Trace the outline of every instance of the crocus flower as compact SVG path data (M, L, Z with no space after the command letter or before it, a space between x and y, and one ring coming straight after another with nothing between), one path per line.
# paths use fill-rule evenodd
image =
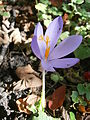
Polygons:
M43 34L43 29L40 23L37 24L35 28L34 35L33 39L32 40L31 46L32 50L37 57L41 60L42 68L47 71L55 71L54 67L55 68L68 68L74 65L79 62L79 59L77 58L64 58L64 57L72 52L80 45L82 40L82 36L78 35L74 35L70 36L69 37L65 39L57 45L56 45L60 35L62 31L63 26L63 22L62 17L58 16L60 17L55 18L49 25L45 33L45 37Z

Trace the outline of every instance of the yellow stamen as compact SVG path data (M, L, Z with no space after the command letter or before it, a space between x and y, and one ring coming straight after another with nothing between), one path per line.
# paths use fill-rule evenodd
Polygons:
M38 39L40 40L44 40L43 35L40 35Z
M49 54L50 48L50 46L46 48L45 55L45 59L47 60Z

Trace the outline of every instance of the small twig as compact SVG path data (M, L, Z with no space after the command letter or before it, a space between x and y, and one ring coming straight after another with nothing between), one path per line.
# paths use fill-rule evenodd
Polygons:
M54 83L50 88L50 89L47 90L46 95L50 92L53 87L54 89L54 86L58 83Z

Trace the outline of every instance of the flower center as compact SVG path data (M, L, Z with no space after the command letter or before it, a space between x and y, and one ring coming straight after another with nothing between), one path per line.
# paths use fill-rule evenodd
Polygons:
M46 61L49 55L50 49L50 44L49 46L50 41L49 36L46 36L46 40L45 41L43 35L40 35L38 39L41 41L44 41L46 44L45 57L45 59Z

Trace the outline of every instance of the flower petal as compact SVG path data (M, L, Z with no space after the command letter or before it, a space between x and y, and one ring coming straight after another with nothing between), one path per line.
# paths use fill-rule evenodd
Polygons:
M45 56L45 52L46 46L44 39L43 33L43 29L40 23L38 23L35 28L34 35L35 36L37 37L37 41L40 51L42 58Z
M50 55L49 53L48 60L50 60L60 58L65 56L71 53L72 52L81 44L82 40L82 36L78 35L74 35L70 36L64 40L56 47L54 49L51 53Z
M41 59L41 57L40 50L37 42L37 38L38 37L34 36L31 43L31 47L34 54L40 59Z
M55 70L51 64L47 61L41 60L42 68L47 71L51 71L54 72Z
M50 44L50 48L51 46L50 51L52 51L52 50L56 44L58 39L59 39L60 34L62 31L63 26L63 22L62 17L58 16L60 17L55 18L50 24L47 29L45 35L45 41L49 36Z
M79 60L78 58L64 58L62 59L58 59L50 61L50 65L51 63L53 67L58 68L68 68L73 66L80 61Z

